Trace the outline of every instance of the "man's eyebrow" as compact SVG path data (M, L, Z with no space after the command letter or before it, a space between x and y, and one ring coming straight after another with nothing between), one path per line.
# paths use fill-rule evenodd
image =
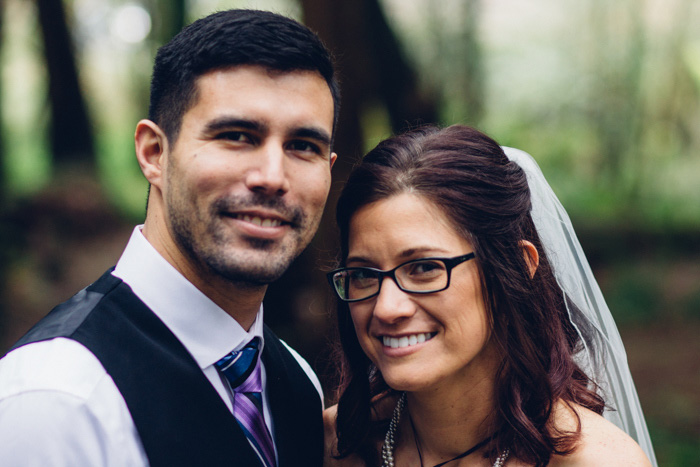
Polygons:
M291 133L290 137L313 139L329 147L331 143L331 138L329 134L324 130L319 128L309 127L304 127L295 129Z
M204 131L210 133L235 128L244 129L264 133L269 130L269 126L263 122L243 118L233 117L221 117L210 121L204 126ZM293 129L288 137L313 139L326 146L330 146L331 142L331 135L322 128L312 127L300 127Z
M263 132L267 130L267 125L261 122L247 119L232 117L222 117L209 121L204 128L205 132L214 132L234 128L238 128L256 131L259 132Z

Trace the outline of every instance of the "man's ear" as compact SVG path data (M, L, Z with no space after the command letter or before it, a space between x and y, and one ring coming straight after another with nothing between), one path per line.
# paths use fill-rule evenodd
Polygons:
M330 156L330 167L332 168L337 159L337 153L333 152L332 152Z
M534 275L538 267L539 263L539 254L535 246L529 241L525 240L521 240L519 243L523 250L524 257L525 261L528 266L530 273L530 278L534 277Z
M136 155L138 162L145 177L151 185L154 185L160 188L161 184L163 166L168 149L168 143L167 138L162 130L157 124L150 120L145 119L138 122L134 135Z

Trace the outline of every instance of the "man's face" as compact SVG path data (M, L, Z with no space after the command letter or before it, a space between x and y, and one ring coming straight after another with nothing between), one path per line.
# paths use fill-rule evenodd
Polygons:
M331 178L330 169L337 156L329 150L333 121L333 102L328 85L317 72L271 73L261 67L241 66L206 73L197 80L198 97L196 104L184 114L180 132L165 158L162 185L166 226L175 247L175 263L186 261L186 269L193 268L201 281L216 276L237 283L261 285L276 280L309 243L318 227L329 190Z

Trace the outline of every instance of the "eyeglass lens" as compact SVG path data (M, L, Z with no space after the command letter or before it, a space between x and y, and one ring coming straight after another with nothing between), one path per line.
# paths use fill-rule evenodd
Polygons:
M388 275L393 278L400 288L407 292L428 292L442 290L447 286L448 274L445 264L439 260L424 259L411 262L402 265L395 270L392 277L391 272L386 273L368 268L353 268L338 272L333 278L334 285L340 296L346 300L360 300L376 294L379 290L384 275Z

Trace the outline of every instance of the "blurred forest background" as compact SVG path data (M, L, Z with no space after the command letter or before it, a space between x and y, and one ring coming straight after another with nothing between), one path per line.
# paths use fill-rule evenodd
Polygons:
M342 80L343 103L336 149L341 158L334 168L335 183L322 228L310 248L266 297L266 318L271 326L315 366L330 394L333 374L327 345L333 338L333 310L322 272L332 264L336 246L332 207L343 180L362 153L388 135L419 122L464 123L481 128L503 144L533 153L569 213L620 329L661 466L700 465L700 153L700 3L695 0L357 0L270 0L266 1L170 0L0 0L0 310L0 354L52 307L91 282L116 261L135 223L143 221L146 187L133 155L133 130L138 119L146 116L151 65L156 49L184 25L219 8L248 7L273 10L297 18L316 30L335 52Z

